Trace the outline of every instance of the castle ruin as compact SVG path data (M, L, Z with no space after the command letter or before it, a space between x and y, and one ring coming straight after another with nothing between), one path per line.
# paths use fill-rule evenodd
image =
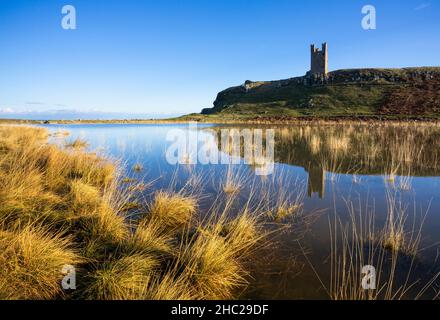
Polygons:
M327 43L323 43L322 45L322 49L320 51L317 47L316 49L314 44L311 45L311 69L309 73L312 76L327 76L328 72L328 47Z

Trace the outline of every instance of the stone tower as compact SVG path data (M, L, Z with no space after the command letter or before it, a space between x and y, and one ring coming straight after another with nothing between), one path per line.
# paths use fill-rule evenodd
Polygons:
M327 43L323 43L322 45L322 49L315 48L315 45L311 45L311 67L310 74L313 75L327 75L328 71L328 48Z

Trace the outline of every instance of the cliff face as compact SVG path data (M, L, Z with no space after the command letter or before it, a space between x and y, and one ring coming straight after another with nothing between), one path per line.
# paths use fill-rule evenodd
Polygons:
M243 85L227 89L219 93L212 108L203 110L202 114L230 114L256 116L320 116L345 115L349 116L364 115L411 115L440 116L440 67L424 68L388 69L362 69L340 70L329 73L326 77L311 78L306 76L277 81L261 82L246 81Z

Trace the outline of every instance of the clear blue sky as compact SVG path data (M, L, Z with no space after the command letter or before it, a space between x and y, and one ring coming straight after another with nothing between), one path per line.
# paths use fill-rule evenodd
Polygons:
M30 110L72 109L81 111L100 110L108 112L150 113L155 112L198 112L203 107L210 107L218 91L246 80L270 80L302 75L309 69L309 44L327 41L330 45L330 70L359 67L398 67L431 65L440 66L440 1L436 0L332 0L313 1L285 0L162 0L158 1L124 0L64 0L0 0L0 109L4 112ZM366 4L375 5L377 12L377 30L367 32L361 28L361 7ZM77 12L77 30L62 30L61 25L61 7L67 4L75 5Z

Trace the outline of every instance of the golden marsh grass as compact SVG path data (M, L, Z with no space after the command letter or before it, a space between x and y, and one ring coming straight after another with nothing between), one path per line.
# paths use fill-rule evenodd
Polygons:
M208 220L200 220L197 214L198 209L196 196L180 192L158 191L151 202L142 204L140 208L147 208L139 219L128 219L126 213L128 203L133 199L129 189L120 190L121 174L114 163L82 150L86 144L76 140L66 146L66 150L46 143L47 133L45 129L27 127L1 126L0 131L0 294L2 299L56 299L61 298L84 299L218 299L233 298L247 282L246 262L257 242L265 238L258 219L249 215L231 216L226 212ZM61 289L62 269L63 265L74 265L78 275L78 287L73 293Z

